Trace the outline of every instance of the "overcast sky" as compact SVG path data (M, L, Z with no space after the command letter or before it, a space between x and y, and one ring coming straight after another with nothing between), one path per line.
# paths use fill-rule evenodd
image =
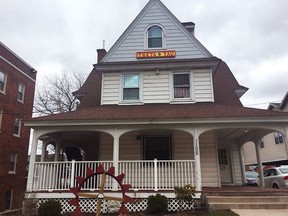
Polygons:
M280 102L288 89L288 0L283 0L161 0L181 22L193 21L196 25L196 37L213 55L225 61L240 84L249 88L248 92L241 98L243 105L259 108L267 108L269 102ZM76 70L88 73L92 70L92 66L96 61L96 49L103 48L103 40L105 40L105 47L108 51L149 0L31 0L0 0L0 41L10 48L38 71L37 83L43 82L46 75L53 73L60 73L64 70L68 72Z

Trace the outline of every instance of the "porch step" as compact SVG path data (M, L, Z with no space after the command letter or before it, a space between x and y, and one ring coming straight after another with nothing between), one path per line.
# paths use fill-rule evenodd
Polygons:
M207 203L206 203L209 209L288 209L288 196L207 196L206 199Z

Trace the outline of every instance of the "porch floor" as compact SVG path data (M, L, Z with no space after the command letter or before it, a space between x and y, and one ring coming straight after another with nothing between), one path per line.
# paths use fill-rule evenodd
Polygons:
M278 196L288 196L288 189L282 189L266 188L262 188L254 186L223 186L221 187L203 187L201 193L207 196L208 195L214 195L219 196L223 195L228 196L250 196L269 196L273 195Z

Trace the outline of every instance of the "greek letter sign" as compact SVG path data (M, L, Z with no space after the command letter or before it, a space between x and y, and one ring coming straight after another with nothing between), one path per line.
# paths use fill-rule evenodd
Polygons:
M174 50L169 50L165 51L155 51L141 52L137 52L136 54L136 58L139 59L156 58L172 58L176 57L176 51Z

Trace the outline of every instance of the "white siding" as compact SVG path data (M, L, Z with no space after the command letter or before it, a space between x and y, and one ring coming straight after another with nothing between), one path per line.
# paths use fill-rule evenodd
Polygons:
M178 26L157 4L153 4L152 6L137 24L129 33L124 40L116 49L112 55L105 61L108 62L131 61L136 61L136 52L143 51L145 46L144 43L145 31L149 25L154 24L160 24L164 27L166 34L166 49L171 50L177 50L176 59L195 58L201 58L208 57L198 47Z
M236 143L232 143L230 148L231 156L231 161L233 176L235 186L236 185L242 185L242 173L241 169L240 154L238 145Z
M169 76L169 72L160 71L162 72L158 74L157 75L155 71L152 72L147 72L143 74L143 102L146 103L169 103L170 99Z
M114 74L106 73L108 74L103 74L102 81L102 104L118 104L120 95L119 96L120 86L120 78L119 74L113 73Z
M140 93L143 103L170 103L170 95L172 95L173 87L173 83L170 83L170 79L171 71L161 71L157 74L155 70L150 72L143 72L141 78L142 88L140 88ZM192 85L195 102L213 102L214 100L212 82L212 78L211 73L209 69L200 69L198 70L193 70L192 75ZM121 99L121 74L115 73L104 73L102 79L102 105L119 104Z
M220 187L218 179L220 179L219 178L217 170L218 170L217 165L218 164L217 153L216 137L214 132L212 130L211 132L207 132L200 136L200 143L199 141L200 149L201 165L202 183L203 187Z
M194 71L193 79L195 95L195 101L198 102L213 102L214 100L213 93L213 89L211 71L207 69L205 70L200 70Z

